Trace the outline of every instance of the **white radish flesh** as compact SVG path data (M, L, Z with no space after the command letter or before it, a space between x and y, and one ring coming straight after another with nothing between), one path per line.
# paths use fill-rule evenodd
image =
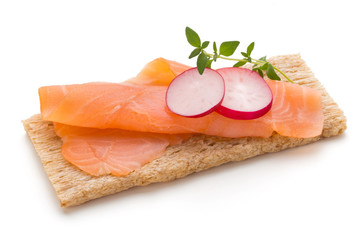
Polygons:
M217 71L207 68L204 71L202 75L200 75L197 68L192 68L175 77L168 87L166 95L166 101L168 108L174 113L186 117L202 117L214 111L221 103L224 97L225 91L225 87L223 78Z
M229 118L243 120L248 120L258 118L267 113L271 108L273 96L271 90L264 79L256 72L245 68L231 67L219 69L217 71L223 78L225 82L225 96L220 106L215 110L220 114Z

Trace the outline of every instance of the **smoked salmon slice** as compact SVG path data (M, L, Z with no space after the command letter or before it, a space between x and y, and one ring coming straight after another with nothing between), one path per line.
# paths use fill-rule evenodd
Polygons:
M62 138L63 143L62 148L62 154L65 159L82 170L92 175L97 176L109 174L117 176L123 176L135 170L140 168L147 163L161 156L167 147L173 145L178 144L189 138L192 134L169 134L149 133L129 131L118 129L107 129L103 130L92 128L77 127L55 123L55 131L58 136Z
M224 117L216 113L212 113L204 117L198 118L187 118L176 115L168 110L165 102L166 86L148 86L123 83L96 83L62 86L52 86L39 88L42 118L46 120L75 126L105 129L110 128L116 128L135 131L173 134L184 133L199 133L227 137L242 137L247 136L268 137L275 131L284 136L303 138L318 136L322 133L323 117L321 105L321 93L311 88L285 82L268 80L268 83L273 93L274 99L272 108L267 114L260 118L252 120L235 120Z
M224 117L216 113L208 115L204 117L195 119L182 117L174 114L167 107L165 102L166 86L151 86L109 83L101 84L100 83L90 84L43 87L39 90L41 105L42 118L46 120L76 126L106 129L107 128L117 128L135 131L165 133L169 134L188 133L200 133L228 137L258 136L269 137L273 131L270 125L270 118L266 117L257 120L249 121L232 120ZM53 106L53 96L57 98L61 94L63 94L62 100L58 102L58 106Z
M271 80L266 80L273 93L273 104L270 111L272 122L272 128L281 135L292 137L300 137L305 138L310 137L314 137L321 134L323 128L324 120L322 109L322 100L321 93L317 90L307 87L287 82L275 82Z
M186 70L190 69L191 67L180 63L162 58L157 58L147 64L137 76L137 77L128 81L128 82L137 84L146 85L159 85L168 86L173 79L178 75Z

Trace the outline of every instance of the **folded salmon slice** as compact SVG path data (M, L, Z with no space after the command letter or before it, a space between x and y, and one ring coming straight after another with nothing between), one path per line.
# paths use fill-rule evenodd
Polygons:
M180 63L162 58L158 58L148 63L136 77L136 78L129 80L128 82L137 84L146 85L159 85L168 86L173 79L178 75L186 70L191 68L191 67Z
M171 134L149 133L129 131L118 129L107 129L103 130L92 128L77 127L55 123L55 130L56 134L61 137L63 142L62 149L62 154L65 159L87 173L96 176L111 174L117 176L123 176L135 170L140 168L147 163L160 157L168 146L178 144L189 138L192 134Z
M320 91L307 87L287 82L275 82L271 80L267 81L273 93L273 104L270 112L272 121L272 127L275 131L284 136L305 138L318 136L322 133L324 118L322 108L322 99Z

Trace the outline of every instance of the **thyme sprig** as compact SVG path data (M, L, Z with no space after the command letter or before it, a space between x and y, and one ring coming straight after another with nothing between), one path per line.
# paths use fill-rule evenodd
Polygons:
M264 72L271 80L281 80L276 71L285 77L289 82L294 83L286 74L266 60L266 56L262 57L258 59L253 58L251 54L252 54L255 44L254 42L250 43L245 51L240 53L244 58L235 58L229 57L234 54L240 43L239 41L226 41L221 43L219 48L219 50L215 41L213 43L213 53L210 53L204 50L209 46L210 42L208 41L201 42L199 35L192 29L187 26L185 30L187 40L189 44L195 47L192 51L189 56L190 59L197 56L197 67L200 74L202 74L206 67L211 68L213 62L215 62L219 59L227 60L237 62L232 66L236 67L240 67L248 63L254 64L251 69L259 73L260 76L264 77Z

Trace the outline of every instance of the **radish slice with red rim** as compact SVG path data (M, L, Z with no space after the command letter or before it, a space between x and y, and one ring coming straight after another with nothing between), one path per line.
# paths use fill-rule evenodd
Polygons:
M173 79L168 88L166 94L166 101L168 108L174 113L186 117L202 117L214 111L221 103L224 97L225 91L225 87L223 78L217 71L207 68L206 68L201 76L196 68L192 68L185 71Z
M256 119L266 114L271 109L273 96L270 88L264 79L256 72L246 68L231 67L219 69L216 71L221 74L225 82L225 96L220 106L215 110L220 114L226 117L234 119L245 120Z

